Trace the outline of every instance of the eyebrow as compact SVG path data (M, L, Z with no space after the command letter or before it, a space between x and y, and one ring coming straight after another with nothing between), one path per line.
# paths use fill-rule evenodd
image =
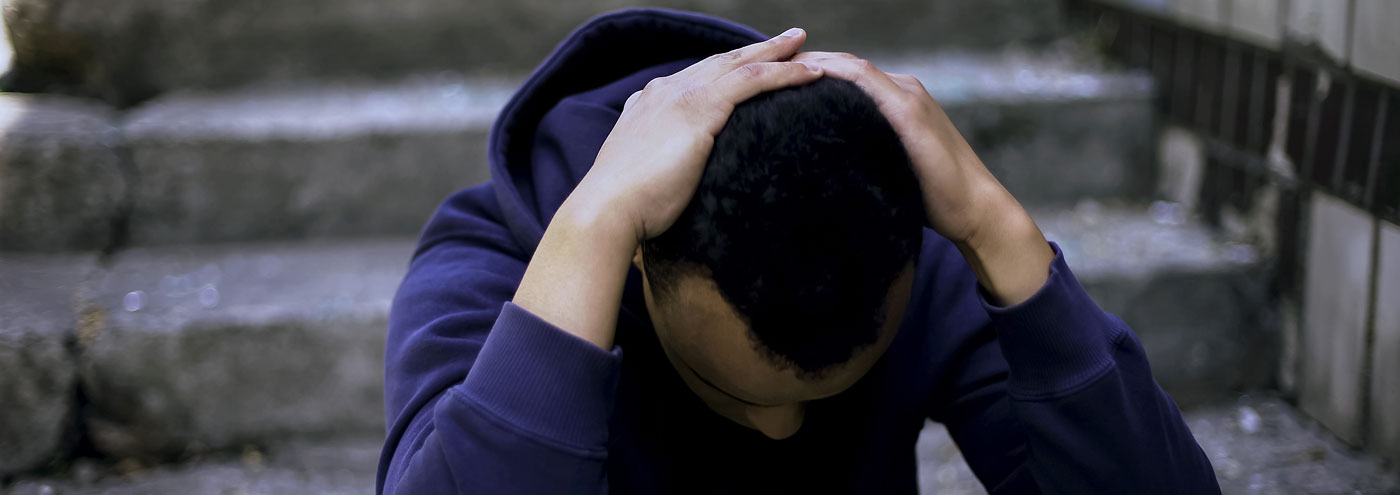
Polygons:
M746 400L735 395L723 389L706 379L696 370L687 363L685 365L696 378L706 385L719 392L739 402L749 405L759 407L773 407L782 404L761 404Z

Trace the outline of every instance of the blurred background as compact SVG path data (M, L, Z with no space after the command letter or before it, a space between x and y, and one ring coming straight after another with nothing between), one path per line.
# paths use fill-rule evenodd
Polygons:
M385 317L419 229L448 193L487 179L484 141L495 114L526 75L573 27L600 13L638 3L621 0L302 0L1 0L6 36L0 39L0 371L0 494L370 494L383 430L382 359ZM1366 0L660 0L651 4L732 18L772 34L796 24L810 32L809 48L854 51L889 71L916 74L945 107L989 167L1028 207L1102 307L1123 317L1140 334L1160 383L1177 399L1228 494L1400 494L1400 95L1400 1ZM918 446L923 493L983 493L940 426L929 424Z

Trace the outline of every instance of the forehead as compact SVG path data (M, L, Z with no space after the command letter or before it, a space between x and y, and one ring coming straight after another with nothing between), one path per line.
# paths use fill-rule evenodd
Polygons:
M812 400L828 397L844 390L860 378L869 367L861 364L867 361L874 362L866 355L884 350L882 345L871 346L856 353L850 362L835 366L817 378L799 378L794 367L781 367L766 355L757 344L745 322L722 296L712 280L699 276L686 276L676 281L666 306L659 308L665 330L661 337L677 358L706 381L727 392L745 399L767 402L790 402Z

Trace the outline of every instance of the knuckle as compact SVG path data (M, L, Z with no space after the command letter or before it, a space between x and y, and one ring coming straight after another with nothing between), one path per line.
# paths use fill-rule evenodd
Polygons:
M716 59L721 63L730 64L734 63L742 57L743 53L742 49L735 49L715 55Z
M744 80L753 80L763 77L766 71L765 66L757 64L748 64L738 68L735 72L737 76Z
M909 109L914 108L919 108L921 107L919 99L914 95L907 92L900 92L894 99L897 105L903 108Z

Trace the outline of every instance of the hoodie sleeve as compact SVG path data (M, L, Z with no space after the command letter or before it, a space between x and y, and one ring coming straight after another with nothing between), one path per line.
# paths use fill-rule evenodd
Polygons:
M597 493L604 492L607 426L620 363L620 350L604 351L509 303L529 258L517 248L502 222L490 184L462 190L449 199L430 220L408 272L394 300L389 322L386 356L385 397L389 429L378 470L378 494L537 493Z
M1172 400L1154 381L1144 350L1130 328L1118 318L1099 309L1068 268L1058 246L1052 243L1056 253L1048 280L1033 297L1013 307L997 307L979 290L980 302L990 321L980 332L957 380L952 408L944 422L974 471L993 494L1048 493L1064 494L1103 493L1218 494L1220 490L1212 468Z

